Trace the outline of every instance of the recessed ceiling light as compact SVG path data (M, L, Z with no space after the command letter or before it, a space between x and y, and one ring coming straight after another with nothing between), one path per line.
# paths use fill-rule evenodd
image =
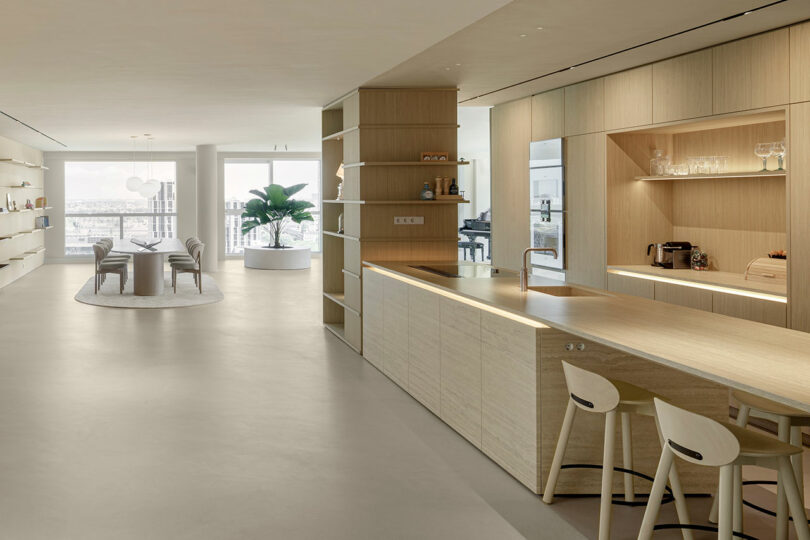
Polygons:
M446 71L450 71L451 69L451 67L446 67L444 68Z
M463 64L459 63L454 64L458 67L459 67Z
M742 14L744 15L748 15L753 12L751 11L747 11Z
M527 37L527 34L520 34L519 37L523 38Z
M539 30L543 30L545 28L541 26L539 26L535 29Z

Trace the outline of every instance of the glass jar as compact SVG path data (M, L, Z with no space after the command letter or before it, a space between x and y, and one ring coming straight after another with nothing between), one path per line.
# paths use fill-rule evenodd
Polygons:
M699 246L692 246L690 258L690 265L692 270L701 271L708 270L708 257L706 253L700 250Z
M650 162L650 176L664 176L666 173L666 167L668 160L664 155L663 150L655 149L653 151L653 157Z

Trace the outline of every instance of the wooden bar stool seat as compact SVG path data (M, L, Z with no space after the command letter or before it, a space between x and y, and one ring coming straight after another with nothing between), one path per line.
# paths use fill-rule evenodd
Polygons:
M554 493L577 409L605 415L605 423L599 527L599 540L607 540L610 536L615 437L617 412L621 416L623 461L623 470L632 471L632 452L630 414L656 417L655 402L657 395L645 389L623 381L608 379L597 374L577 367L562 361L569 397L565 416L542 499L547 505L553 502ZM672 467L668 474L680 524L689 525L688 512L676 469ZM624 489L625 501L634 502L633 473L624 472ZM683 528L682 533L685 540L692 540L691 531Z
M709 418L681 409L656 398L655 405L665 443L638 538L644 540L651 538L668 475L673 464L675 456L692 463L720 469L719 495L718 538L722 540L731 540L733 532L742 533L743 523L740 469L742 465L755 465L772 468L778 471L779 484L784 493L794 517L794 525L799 540L810 540L810 531L794 474L790 462L791 456L801 453L801 448L732 424L722 424Z
M805 412L743 391L733 390L731 395L740 403L736 425L745 432L744 428L748 423L749 418L760 418L775 422L778 427L777 439L783 443L788 443L800 449L802 448L802 427L810 426L810 413ZM788 539L789 521L788 505L781 483L777 483L777 504L775 538L779 540L784 540ZM800 496L804 505L804 492L802 451L792 454L791 461ZM718 500L716 496L709 517L710 522L717 522L718 516ZM741 478L735 478L735 482L741 482Z

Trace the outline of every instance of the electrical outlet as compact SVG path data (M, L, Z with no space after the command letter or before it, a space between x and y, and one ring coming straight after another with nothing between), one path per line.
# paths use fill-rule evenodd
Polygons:
M394 225L424 225L424 216L394 216Z

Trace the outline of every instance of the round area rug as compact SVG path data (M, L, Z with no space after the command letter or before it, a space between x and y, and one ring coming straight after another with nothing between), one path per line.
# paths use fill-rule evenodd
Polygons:
M119 283L117 275L108 275L106 280L98 294L94 294L94 279L92 275L85 284L74 297L77 301L82 303L106 307L146 309L164 308L187 307L213 303L221 301L224 297L213 278L203 273L202 280L203 291L201 295L194 284L193 276L189 274L178 274L177 294L173 293L171 285L171 273L167 272L164 277L165 281L163 294L158 296L136 296L133 292L133 277L131 273L125 286L123 295L119 293Z

